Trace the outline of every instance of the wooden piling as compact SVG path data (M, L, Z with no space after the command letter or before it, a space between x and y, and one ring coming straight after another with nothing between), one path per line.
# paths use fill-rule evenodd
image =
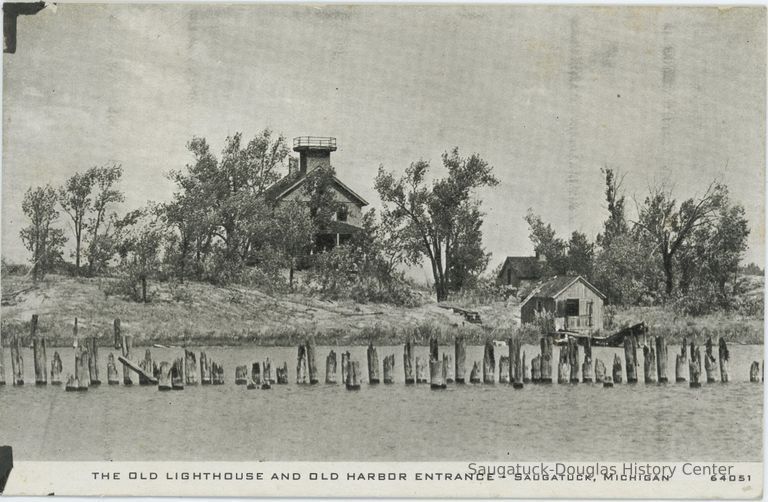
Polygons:
M223 385L225 382L225 377L224 366L221 364L212 362L212 373L213 385Z
M148 347L145 351L145 355L143 360L139 361L139 367L143 370L148 374L154 375L154 361L153 363L151 352ZM151 385L152 383L146 376L139 374L139 385Z
M446 388L443 378L443 361L440 359L436 359L434 360L430 360L429 364L430 368L430 389L442 389Z
M250 380L248 380L247 389L251 390L260 388L262 379L261 380L261 376L260 363L256 362L252 364Z
M334 350L330 350L330 351L326 359L326 373L325 384L336 384L337 364L337 359L336 354ZM386 374L385 377L386 380Z
M108 380L108 385L119 385L119 376L115 361L114 355L111 353L109 353L108 358L107 372Z
M79 390L79 386L77 381L73 375L68 373L66 382L65 389L68 392L77 391Z
M87 390L90 385L90 378L88 362L89 355L88 354L88 349L80 344L76 350L75 361L75 378L77 382L79 390Z
M689 364L689 385L693 388L700 387L701 363L701 353L700 348L695 346L695 341L692 341L690 347L691 360Z
M367 350L368 380L370 384L380 384L379 371L379 362L376 348L372 344L370 341Z
M454 361L452 356L444 352L443 357L443 364L445 383L448 384L454 383Z
M428 383L427 372L427 363L418 356L415 358L416 364L416 380L417 384L424 384Z
M760 378L761 366L758 361L753 361L750 367L750 382L755 383L760 383Z
M171 364L165 361L162 361L159 367L158 390L162 391L166 391L171 390L172 386L172 369Z
M173 390L184 390L184 367L185 365L184 358L180 357L175 359L172 365L171 372L171 384Z
M729 357L729 351L726 344L724 338L720 337L718 345L719 365L720 366L721 382L725 383L729 382L728 365Z
M494 384L495 380L495 355L493 342L490 338L486 338L484 347L483 368L483 384Z
M438 338L434 335L430 337L429 348L429 362L436 361L439 359L439 349Z
M280 374L277 379L277 384L279 384L283 385L288 384L288 371L287 362L284 362L282 369L278 368L276 368L280 370Z
M272 384L276 383L275 376L272 371L271 361L267 357L266 360L262 362L261 369L261 389L266 390L271 389ZM288 384L288 377L287 375L288 371L287 367L287 363L284 363L284 367L283 367L285 375L284 382L276 382ZM276 372L280 368L276 368Z
M510 358L507 356L501 356L499 360L499 383L510 383L510 376L509 372L510 362Z
M132 346L133 342L133 337L130 335L122 335L122 354L125 359L131 359ZM123 381L124 385L132 385L131 370L127 365L123 364Z
M61 377L61 373L63 370L63 366L62 361L58 352L54 350L54 354L51 363L51 371L50 369L51 383L53 385L62 385Z
M570 368L569 362L570 358L569 353L570 346L561 346L559 350L558 369L558 384L566 384L570 382L571 373Z
M395 357L393 353L389 355L384 357L383 364L383 384L394 384L394 375Z
M651 345L643 345L644 367L644 382L647 384L656 384L656 374L657 366L655 349L654 349L652 340Z
M197 362L195 354L193 351L190 351L185 348L184 351L184 369L185 381L186 385L197 385Z
M101 384L99 373L98 360L98 340L96 336L91 336L86 339L86 344L88 349L89 357L88 363L89 371L90 383L92 386Z
M605 378L603 382L603 387L605 388L609 388L613 387L613 381L611 377L612 376L605 376ZM619 383L621 382L616 382Z
M624 348L626 368L627 383L632 384L637 382L637 369L638 365L637 358L637 342L634 334L631 334L624 337Z
M520 365L520 342L518 337L509 337L507 340L508 352L508 356L501 356L499 360L499 383L511 383L517 380L518 374L521 370ZM502 361L507 365L507 374L505 379L502 379L502 370L503 372Z
M305 342L306 350L307 368L308 372L309 382L312 385L318 384L319 381L316 363L316 353L314 337L310 336Z
M306 346L302 344L298 346L297 362L296 375L296 380L298 384L304 384L308 383L307 372L307 367Z
M667 361L668 355L666 339L664 336L655 336L656 357L658 380L659 384L667 383L668 379L666 372Z
M35 375L35 385L47 385L47 362L45 350L45 341L37 334L38 324L38 315L34 313L31 317L30 326L30 339L32 340L33 348L33 364Z
M247 385L248 381L248 371L246 365L241 365L236 367L235 374L235 385Z
M687 341L685 336L682 341L680 354L676 355L676 365L675 369L676 377L676 383L686 382L686 371L688 367L687 354Z
M409 334L406 339L406 342L404 346L404 353L403 357L405 385L415 384L414 367L414 362L412 348L413 350L412 340Z
M479 364L476 360L473 365L473 367L470 374L470 383L474 384L478 384L482 382L480 374Z
M552 375L552 365L553 343L551 335L544 335L540 340L541 353L540 370L540 383L552 383L553 380Z
M593 383L593 366L592 357L591 336L586 339L585 343L584 352L584 360L582 366L582 382L587 383Z
M612 382L618 384L622 384L622 364L620 356L618 354L614 354L614 357L612 371Z
M0 385L6 385L5 369L4 360L4 356L3 337L0 329Z
M201 350L200 357L200 379L202 385L209 385L212 383L212 379L210 362L205 352Z
M568 362L570 370L570 383L575 384L579 384L579 351L578 344L576 339L571 337L570 339L569 337Z
M524 351L523 350L522 357L522 382L525 383L530 383L529 373L526 356L526 352Z
M464 384L465 382L466 347L465 340L463 335L458 335L455 340L455 382L458 384Z
M535 384L539 383L541 380L541 355L538 355L531 360L531 382Z
M347 376L349 369L350 354L348 350L342 353L341 367L342 369L342 381L346 386L347 380Z
M712 383L716 382L717 362L713 354L713 344L711 336L707 340L705 346L706 347L704 364L706 373L707 383Z
M346 386L347 390L360 390L360 365L359 361L349 361L347 376Z
M595 371L594 381L597 384L603 383L605 381L606 373L606 368L603 362L599 359L595 359L594 367Z
M24 369L23 358L21 349L22 345L21 337L17 335L13 335L11 339L11 352L12 374L12 379L13 385L24 385Z

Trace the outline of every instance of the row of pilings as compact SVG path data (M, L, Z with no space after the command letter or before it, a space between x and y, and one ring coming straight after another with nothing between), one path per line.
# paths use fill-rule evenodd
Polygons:
M482 361L472 361L469 376L464 336L455 337L453 350L440 353L437 336L430 338L428 358L416 357L412 338L407 337L404 345L402 370L405 384L429 384L432 389L444 389L450 384L509 384L519 389L527 383L544 384L556 382L560 384L593 383L608 387L625 382L629 384L637 383L641 375L645 384L664 384L670 381L667 370L667 345L665 337L643 337L644 343L640 347L636 335L626 336L623 343L623 361L618 352L614 353L612 362L593 359L591 338L582 338L583 360L577 338L571 336L559 349L558 358L554 358L554 335L540 337L540 351L528 362L520 337L510 337L506 342L505 353L497 359L495 352L498 347L491 339L485 341ZM183 389L185 385L220 385L225 383L224 366L210 359L205 352L200 352L199 361L195 353L184 348L183 355L172 361L153 361L150 349L145 350L143 360L134 359L133 336L122 334L120 319L114 319L114 348L120 350L117 360L110 352L107 364L107 383L132 385L136 377L139 385L157 385L160 390ZM61 356L55 351L48 370L45 337L38 334L38 315L32 315L30 333L34 357L35 384L53 384L66 383L66 390L84 390L101 383L98 361L97 337L87 337L75 345L75 372L63 378ZM721 337L715 347L710 336L705 343L703 356L700 347L684 338L675 359L674 383L688 382L691 387L698 387L702 383L729 382L729 351L725 340ZM272 384L289 384L287 361L273 369L270 358L235 367L235 383L249 388L270 389ZM364 378L360 362L353 359L349 351L342 351L340 365L335 351L331 349L326 358L324 383L336 384L340 366L340 382L351 390L359 390ZM367 348L367 384L394 384L396 367L394 354L385 355L381 366L377 347L370 343ZM321 379L316 364L316 349L313 338L309 337L297 349L296 384L319 384ZM10 340L13 385L24 385L24 362L21 354L22 337L15 335ZM749 367L749 381L763 381L763 367L757 360ZM3 345L0 340L0 385L5 384ZM73 330L77 341L78 322L76 318ZM118 372L118 363L122 365L122 379ZM637 355L642 352L642 363Z

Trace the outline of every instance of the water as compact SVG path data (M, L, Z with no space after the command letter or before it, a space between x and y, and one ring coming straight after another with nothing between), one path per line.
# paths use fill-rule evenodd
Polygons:
M359 392L349 392L341 385L296 386L295 382L296 348L228 347L204 348L210 357L225 365L226 386L189 386L183 391L159 392L155 386L110 386L105 383L86 392L65 392L63 386L35 387L31 350L24 349L26 385L0 387L0 444L11 444L17 460L292 460L341 461L560 460L564 461L677 460L761 461L763 385L748 382L750 361L762 359L762 346L731 346L730 384L703 384L700 389L689 389L688 384L648 385L617 385L610 390L596 385L526 385L522 391L507 385L451 385L444 391L431 391L428 385L403 386L402 347L378 347L379 360L394 351L396 385L363 386ZM261 360L270 356L274 366L287 360L291 383L262 391L234 385L234 366ZM592 356L603 360L610 371L613 355L621 349L595 348ZM74 356L71 348L60 348L65 374L74 372ZM467 379L473 362L482 360L482 347L467 347ZM322 380L329 347L317 347L317 367ZM152 349L153 359L171 361L180 350ZM352 356L366 373L365 347L351 347ZM106 382L107 349L100 349L100 377ZM670 347L667 375L674 379L674 352L678 347ZM524 346L529 358L538 353L538 347ZM417 347L416 355L427 358L428 347ZM10 377L10 355L6 349L6 378ZM135 358L143 357L144 348L135 348ZM507 349L498 347L497 358Z

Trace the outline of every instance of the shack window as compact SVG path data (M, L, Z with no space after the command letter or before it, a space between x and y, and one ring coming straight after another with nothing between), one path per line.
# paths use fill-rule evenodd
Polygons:
M565 316L579 316L579 299L567 299L565 303Z

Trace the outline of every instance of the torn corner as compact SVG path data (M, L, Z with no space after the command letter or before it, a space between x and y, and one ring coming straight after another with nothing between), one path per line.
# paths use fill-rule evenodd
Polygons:
M2 5L3 13L4 43L4 52L12 54L16 52L17 24L17 19L19 15L33 15L45 8L46 2L31 2L27 3L17 2L9 2Z

